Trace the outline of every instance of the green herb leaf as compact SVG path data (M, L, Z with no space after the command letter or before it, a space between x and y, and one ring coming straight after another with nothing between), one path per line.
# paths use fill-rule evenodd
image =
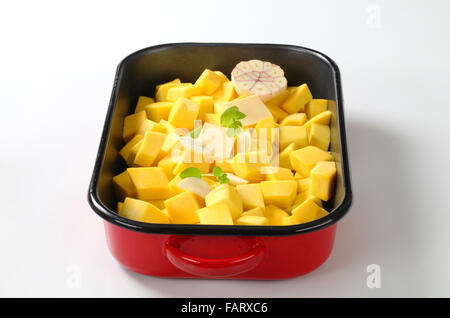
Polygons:
M224 184L230 182L230 181L226 174L222 174L222 175L218 177L218 180L220 184Z
M233 138L237 137L239 134L241 129L238 127L236 128L228 128L226 133L228 137Z
M226 127L228 127L233 123L240 120L241 119L245 118L246 116L244 113L240 112L237 106L232 106L227 109L221 114L220 121L221 126Z
M198 138L200 133L202 129L202 126L199 127L193 130L189 133L191 138L194 139Z
M185 169L180 173L180 177L183 179L189 177L194 177L201 178L202 176L200 169L194 167L190 167Z
M217 178L219 178L223 173L223 171L220 167L216 166L215 166L212 171L214 176Z

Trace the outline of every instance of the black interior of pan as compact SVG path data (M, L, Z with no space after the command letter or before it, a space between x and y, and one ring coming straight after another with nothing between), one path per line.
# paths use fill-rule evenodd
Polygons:
M257 59L268 61L280 65L285 72L289 86L296 86L306 82L311 90L314 98L329 99L329 108L334 114L331 124L331 143L330 150L336 158L338 169L338 178L336 186L336 193L333 199L326 203L325 208L330 212L341 203L345 192L342 173L341 161L340 132L336 106L338 99L335 71L329 61L322 56L309 50L290 46L238 44L172 44L142 50L127 57L119 67L115 93L111 101L111 116L108 134L102 142L106 142L104 154L98 175L98 186L97 191L98 199L105 206L114 211L116 206L116 200L111 180L113 176L123 171L126 167L120 157L118 152L124 144L122 138L122 127L124 117L133 112L139 95L153 96L157 84L163 83L178 77L184 82L194 82L205 68L222 71L229 77L232 69L239 61Z

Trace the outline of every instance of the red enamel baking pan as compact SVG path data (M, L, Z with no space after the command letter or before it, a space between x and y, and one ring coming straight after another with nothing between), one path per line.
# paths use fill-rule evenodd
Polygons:
M116 75L88 195L89 202L93 210L103 218L108 247L117 261L130 270L143 274L161 277L182 278L249 279L287 279L311 272L325 262L333 247L337 223L349 210L352 199L344 122L343 103L339 70L335 63L322 53L298 46L269 44L195 43L176 43L150 47L131 54L119 64ZM331 143L329 151L334 155L338 169L335 196L323 206L331 213L320 219L309 223L286 226L245 226L156 224L136 222L119 216L115 211L117 201L115 197L112 181L113 176L125 170L126 166L119 156L119 151L124 144L122 137L123 118L133 112L139 95L153 96L156 85L179 77L184 82L194 82L205 68L222 71L229 76L232 69L238 62L251 59L266 60L281 66L291 86L307 83L314 97L329 100L329 108L333 113L331 124Z

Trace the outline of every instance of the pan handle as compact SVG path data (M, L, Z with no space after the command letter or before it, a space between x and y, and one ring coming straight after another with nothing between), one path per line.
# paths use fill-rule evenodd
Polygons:
M182 252L179 248L177 243L169 239L164 246L165 253L168 259L174 266L183 271L192 275L205 278L224 278L238 275L249 271L257 267L265 256L265 249L259 240L252 238L251 250L241 255L224 258L208 258L195 256Z

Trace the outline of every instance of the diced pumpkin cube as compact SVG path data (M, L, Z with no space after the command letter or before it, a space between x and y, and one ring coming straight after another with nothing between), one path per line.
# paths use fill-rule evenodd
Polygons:
M146 106L145 109L148 119L159 123L162 120L168 120L171 108L173 107L173 103L169 102L158 102Z
M126 116L124 120L123 131L123 138L125 142L129 142L134 136L138 131L142 123L147 119L145 111L140 111L140 112Z
M271 225L283 225L283 217L288 217L289 215L288 213L276 206L272 205L267 205L265 214L269 221L270 226Z
M221 115L227 108L226 103L227 105L227 101L215 101L214 104L213 108L215 115L216 113L219 117L219 119Z
M292 216L283 216L282 219L282 225L294 225L298 224L298 223L295 218L291 215Z
M277 106L281 106L287 99L290 95L290 91L288 90L284 90L284 91L267 101L266 104L271 104Z
M166 120L162 119L161 119L159 123L166 128L166 132L168 135L174 133L176 133L176 127L175 127Z
M146 201L167 199L171 194L168 187L168 180L163 170L159 167L142 167L138 168L128 168L127 170L134 185L135 185L137 192L137 198Z
M181 82L180 78L176 78L173 80L168 82L164 82L166 83L156 85L156 90L158 90L162 85L169 84L174 84L181 83Z
M120 215L120 212L123 206L123 202L118 201L117 204L116 212Z
M180 137L179 135L173 132L166 135L162 146L158 155L156 159L158 161L167 156L168 155L172 155L172 150L176 151L176 150L180 148L181 150L181 146L179 145ZM174 153L174 158L172 158L174 161L176 156L175 155Z
M234 86L232 81L226 81L221 84L218 89L214 92L213 96L215 101L228 101L232 100L237 97L237 93L235 91Z
M134 161L137 154L143 142L141 138L129 151L128 156L126 161L128 166L134 166Z
M306 123L308 119L305 113L296 113L289 115L283 119L280 123L280 125L285 126L300 126Z
M143 139L143 136L139 134L137 134L121 149L119 153L124 160L127 161L129 156L130 151L137 143Z
M294 180L294 177L291 169L287 168L278 167L278 168L275 167L273 171L265 175L265 180L268 181L287 180Z
M152 200L150 201L146 201L149 203L155 206L161 210L165 209L164 200Z
M265 225L269 225L268 219L267 218L262 216L245 215L240 217L239 217L236 222L237 225L247 225L251 226L254 225L260 225L258 226Z
M292 170L292 168L290 158L290 153L298 149L298 148L295 143L296 142L293 142L290 144L279 153L278 160L278 166L283 168L287 168L291 170Z
M205 199L205 203L207 207L213 206L217 204L224 204L228 206L231 214L232 218L235 219L240 216L243 211L243 204L242 200L237 191L236 188L229 186L230 187L217 188L211 191L206 195Z
M275 122L273 117L271 116L260 120L256 123L255 128L253 131L252 138L256 139L260 139L267 140L271 142L275 141L279 136L279 135L275 128L278 126Z
M317 197L310 193L309 189L308 191L302 192L298 194L297 195L295 200L291 207L285 210L291 211L294 209L306 200L309 199L310 199L315 202L318 206L323 207L322 201Z
M231 212L227 204L217 204L196 210L198 211L196 212L200 221L200 224L205 224L226 225L233 225L233 221Z
M322 217L327 215L328 213L327 211L317 205L313 200L309 199L308 199L294 209L292 211L292 215L296 220L299 223L305 223L309 222L314 221Z
M214 71L215 74L219 75L222 79L223 82L229 81L228 77L220 71Z
M168 187L172 194L179 194L185 191L179 188L178 187L179 182L183 179L178 175L177 175L173 178L172 178L168 184Z
M220 115L215 113L206 113L204 117L205 122L210 123L216 125L220 125Z
M280 149L284 149L293 142L294 142L298 149L304 147L308 145L308 139L307 135L306 128L301 126L279 126L279 139Z
M154 99L150 97L143 96L139 96L137 104L136 103L135 113L137 113L145 109L146 106L151 104L154 103Z
M283 110L278 106L270 103L266 103L267 108L268 108L275 120L275 121L279 122L283 119L289 115L288 113Z
M324 201L327 201L333 196L336 177L336 166L335 162L331 161L319 161L311 171L311 181L310 190L312 194Z
M172 223L179 224L192 224L200 222L196 212L201 207L195 195L191 192L185 191L170 198L164 201L164 204L167 210L170 219Z
M181 172L187 168L192 167L198 168L203 173L208 173L210 169L211 164L207 162L205 158L201 155L197 154L190 150L186 149L182 153L173 171L173 174L176 175L180 174Z
M314 124L329 125L332 116L332 112L327 110L327 111L322 112L312 118L307 121L304 125L307 129L308 134L310 133L311 125Z
M208 113L213 113L214 111L214 100L212 96L195 96L191 98L191 99L199 105L199 112L197 118L200 120L205 121L205 115Z
M197 85L203 85L203 92L208 95L212 95L219 87L225 80L224 80L223 76L212 71L208 69L205 69L201 75L199 77L195 83Z
M194 127L194 122L197 118L199 111L199 105L195 102L186 98L180 97L174 104L170 112L168 122L175 127L180 128L185 128L191 131Z
M243 205L244 210L248 210L256 208L260 208L264 209L265 207L264 200L260 184L254 183L255 184L250 184L236 185L236 189L242 199Z
M151 131L155 132L166 133L166 128L162 125L151 120L147 119L141 123L141 124L137 132L137 134L142 134L140 135L144 136L146 132Z
M231 165L228 161L222 160L216 160L214 164L216 166L220 167L224 173L234 173Z
M175 87L184 86L192 86L192 83L176 83L171 82L163 84L162 84L158 86L157 87L155 95L155 98L157 102L161 102L168 101L167 96L168 90Z
M133 184L127 171L125 171L117 175L112 179L117 199L121 201L126 197L136 197L136 190L134 184Z
M127 197L124 202L119 214L120 215L127 218L135 221L151 223L170 223L169 219L160 209L153 205L147 202L140 200L129 198Z
M138 151L134 160L135 165L142 166L151 166L157 157L160 151L166 137L166 135L162 133L150 131L147 131L144 136L141 146Z
M174 175L173 176L173 171L177 163L176 161L173 161L171 154L167 154L165 157L160 160L159 161L157 166L162 168L166 175L169 180L173 179Z
M243 212L241 216L247 215L260 216L265 216L264 211L264 209L260 207L257 207L250 210Z
M295 180L299 179L303 179L305 178L302 174L297 171L296 173L295 171L294 178Z
M290 159L292 168L300 173L305 177L309 177L311 169L320 161L332 161L333 157L328 152L324 151L317 147L311 145L306 147L296 150L290 153Z
M307 84L302 84L296 88L292 90L292 91L289 97L281 106L281 108L290 114L301 112L304 112L306 104L312 99L312 95Z
M264 179L264 175L262 173L263 167L266 167L270 161L270 157L266 153L258 151L254 151L250 152L242 152L237 154L230 162L231 165L235 174L239 177L249 181L250 182L255 182L260 181Z
M174 102L180 98L190 98L194 96L198 96L203 94L203 89L204 89L203 85L188 85L184 86L181 86L173 87L168 90L167 95L166 97L168 101Z
M275 205L281 208L287 208L291 206L295 199L297 191L297 181L280 180L282 181L261 181L261 187L264 199L265 205Z
M307 113L308 118L312 118L322 112L326 111L328 108L328 100L324 99L313 99L308 103L306 104L305 109L306 115Z
M321 149L325 151L327 151L329 147L330 143L330 127L327 125L316 124L312 124L311 127L308 138L309 144L316 146Z
M300 193L308 191L310 186L310 178L303 178L301 179L297 179L297 192Z

